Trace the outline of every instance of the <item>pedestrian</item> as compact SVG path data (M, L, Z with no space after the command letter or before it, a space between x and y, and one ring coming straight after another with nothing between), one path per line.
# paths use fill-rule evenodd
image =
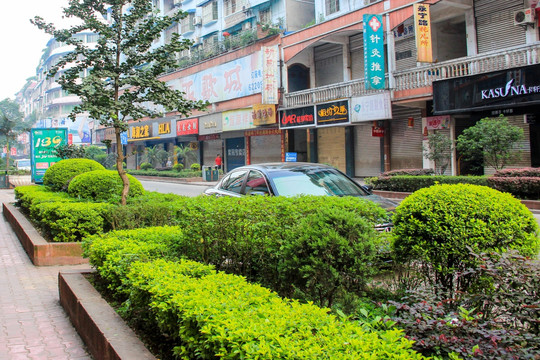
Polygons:
M215 159L215 165L218 170L220 170L222 165L222 159L220 154L217 154L217 155Z

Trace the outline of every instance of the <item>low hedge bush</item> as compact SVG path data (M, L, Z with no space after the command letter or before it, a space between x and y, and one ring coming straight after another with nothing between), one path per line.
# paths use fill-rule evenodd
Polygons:
M536 200L540 199L540 177L527 177L523 176L515 177L503 176L499 177L493 176L486 179L490 187L500 191L509 193L521 199L525 199Z
M401 175L395 175L395 176L372 178L371 183L375 190L406 192L413 192L423 188L429 187L436 184L470 184L487 186L488 184L487 177L471 176L437 176L423 175L419 176Z
M22 212L30 216L31 219L38 220L37 216L36 205L46 202L74 202L75 200L70 197L67 193L51 191L48 187L36 185L28 185L26 186L19 186L14 189L16 203L20 208Z
M533 215L521 202L510 195L487 187L467 184L448 185L444 184L419 190L408 197L396 208L394 219L395 252L399 262L417 261L423 264L423 268L429 276L446 291L466 290L470 285L470 278L463 276L456 279L456 274L462 273L475 264L475 260L469 257L470 250L476 253L484 252L503 251L509 248L518 250L525 255L536 255L538 251L538 225Z
M540 168L514 168L510 169L507 169L497 170L493 176L496 177L528 177L526 178L535 177L540 177Z
M185 178L202 177L202 171L183 170L183 168L179 170L175 170L173 166L173 170L167 170L159 171L154 169L146 170L140 170L126 169L127 172L135 176L137 175L152 176L164 177Z
M35 206L38 220L42 229L51 240L55 242L65 242L80 241L87 236L108 231L109 227L105 221L103 215L109 208L115 206L107 203L67 202L43 202Z
M50 187L53 191L65 191L71 179L80 174L91 171L98 170L104 170L105 168L99 162L89 159L64 159L52 165L45 173L43 177L43 184Z
M122 180L117 172L113 170L97 170L84 173L77 176L70 182L68 189L68 193L75 198L87 199L95 201L106 201L115 200L121 197L123 186ZM133 197L144 194L144 189L139 180L127 173L130 185L128 196Z
M140 169L143 170L147 170L154 169L154 166L151 164L147 162L144 162L140 164Z
M421 168L423 169L401 169L386 171L380 174L381 177L388 177L404 175L413 176L435 175L434 174L434 170L432 169L427 169Z
M244 278L219 272L188 261L177 263L157 260L149 263L134 263L127 277L127 282L131 290L128 303L133 313L144 314L153 321L166 336L175 341L174 354L180 358L192 358L195 353L198 359L312 359L337 359L386 358L419 359L423 357L410 349L412 343L403 337L398 329L378 333L366 332L357 324L347 321L340 321L323 309L310 304L304 304L279 298L276 294L258 285L247 283Z

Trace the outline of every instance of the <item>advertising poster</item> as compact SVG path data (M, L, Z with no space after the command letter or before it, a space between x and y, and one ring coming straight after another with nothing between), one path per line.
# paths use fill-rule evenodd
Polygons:
M31 145L32 181L36 183L43 183L43 176L47 169L55 163L62 159L56 155L55 150L58 146L67 144L67 140L68 128L52 128L44 129L37 128L35 129L31 129Z

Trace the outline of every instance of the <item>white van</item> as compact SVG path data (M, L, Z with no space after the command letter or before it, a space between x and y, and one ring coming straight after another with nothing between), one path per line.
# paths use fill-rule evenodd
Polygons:
M15 160L15 166L17 170L26 170L30 171L31 169L31 164L30 159L17 159L19 160Z

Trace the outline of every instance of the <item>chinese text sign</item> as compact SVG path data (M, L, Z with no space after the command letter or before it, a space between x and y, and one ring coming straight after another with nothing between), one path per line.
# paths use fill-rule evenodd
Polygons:
M433 62L432 55L432 49L431 28L429 8L429 4L414 4L414 16L416 40L417 52L417 62L426 62L431 63Z
M58 128L38 129L31 129L31 154L33 167L32 168L32 178L35 183L43 183L43 176L47 169L55 163L61 160L61 158L57 156L55 150L58 146L67 144L67 128Z
M384 36L382 19L382 15L364 14L363 17L364 41L365 79L366 89L375 89L373 90L385 89L385 66L384 43Z

